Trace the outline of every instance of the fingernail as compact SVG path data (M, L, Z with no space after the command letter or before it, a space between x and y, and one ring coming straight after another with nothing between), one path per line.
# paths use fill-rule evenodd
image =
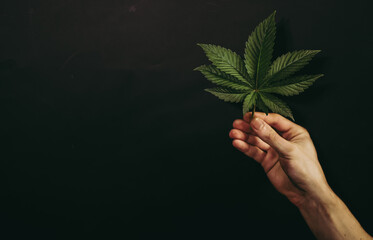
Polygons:
M263 120L262 120L258 118L254 118L251 122L251 126L255 129L258 130L263 127L264 123Z

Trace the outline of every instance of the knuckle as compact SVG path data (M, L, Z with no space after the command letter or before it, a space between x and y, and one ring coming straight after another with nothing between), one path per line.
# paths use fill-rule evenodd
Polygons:
M295 145L291 144L287 145L284 149L285 151L282 152L281 155L286 158L292 158L297 155L296 150L297 152L297 147Z
M256 160L259 160L260 159L260 155L259 152L255 151L252 153L252 157Z
M301 131L304 133L308 133L308 130L302 126L299 126Z
M247 138L247 142L252 145L258 145L259 142L257 137L252 135L248 135Z
M268 140L275 141L277 138L277 133L276 132L272 130L268 130L267 132L267 136Z
M270 113L269 115L273 120L275 122L279 121L281 116L279 114L275 113Z
M297 148L294 144L290 143L287 147L287 151L289 155L290 155L294 154Z
M274 112L273 118L275 122L276 120L276 122L280 120L281 116L279 114L275 113Z
M300 131L304 136L309 137L310 137L310 135L307 129L301 126L298 127L300 127Z

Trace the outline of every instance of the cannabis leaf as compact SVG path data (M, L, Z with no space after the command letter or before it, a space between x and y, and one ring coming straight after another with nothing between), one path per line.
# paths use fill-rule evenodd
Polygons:
M269 110L295 120L290 109L285 102L274 95L293 96L302 92L310 86L319 78L324 74L312 75L292 76L298 71L308 64L312 59L321 50L303 50L290 52L279 57L271 63L276 31L275 17L276 11L257 26L249 37L245 45L244 60L237 54L229 49L215 45L198 43L197 45L201 47L212 64L199 66L193 70L201 72L206 78L220 87L204 89L224 101L238 103L243 101L243 114L251 110L254 115L257 108L268 114Z

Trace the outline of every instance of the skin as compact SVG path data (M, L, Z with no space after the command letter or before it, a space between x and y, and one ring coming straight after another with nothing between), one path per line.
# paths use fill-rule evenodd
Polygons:
M228 135L233 139L232 143L234 147L259 163L263 168L268 178L278 192L284 195L298 208L311 230L318 239L373 239L370 235L366 233L359 223L346 206L332 190L328 184L321 166L318 160L317 153L308 131L304 128L277 114L271 113L267 115L258 111L252 119L252 113L247 113L243 119L238 119L233 122L233 128Z

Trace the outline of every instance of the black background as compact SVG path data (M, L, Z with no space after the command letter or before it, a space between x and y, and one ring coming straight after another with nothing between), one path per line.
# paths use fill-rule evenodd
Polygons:
M156 1L82 0L29 1L11 0L0 2L0 110L1 151L0 168L0 234L3 239L244 239L314 239L296 208L271 186L260 166L234 149L228 136L233 120L241 117L241 105L222 102L202 89L213 86L194 67L209 63L201 48L195 43L211 43L229 48L243 55L245 41L256 25L277 9L277 34L274 57L289 51L304 49L319 49L323 50L302 72L326 74L303 94L286 99L293 111L296 122L308 129L318 150L319 158L330 184L368 232L373 233L372 154L371 104L373 39L369 1L302 1L292 0L242 1L236 0L182 1L160 0Z

